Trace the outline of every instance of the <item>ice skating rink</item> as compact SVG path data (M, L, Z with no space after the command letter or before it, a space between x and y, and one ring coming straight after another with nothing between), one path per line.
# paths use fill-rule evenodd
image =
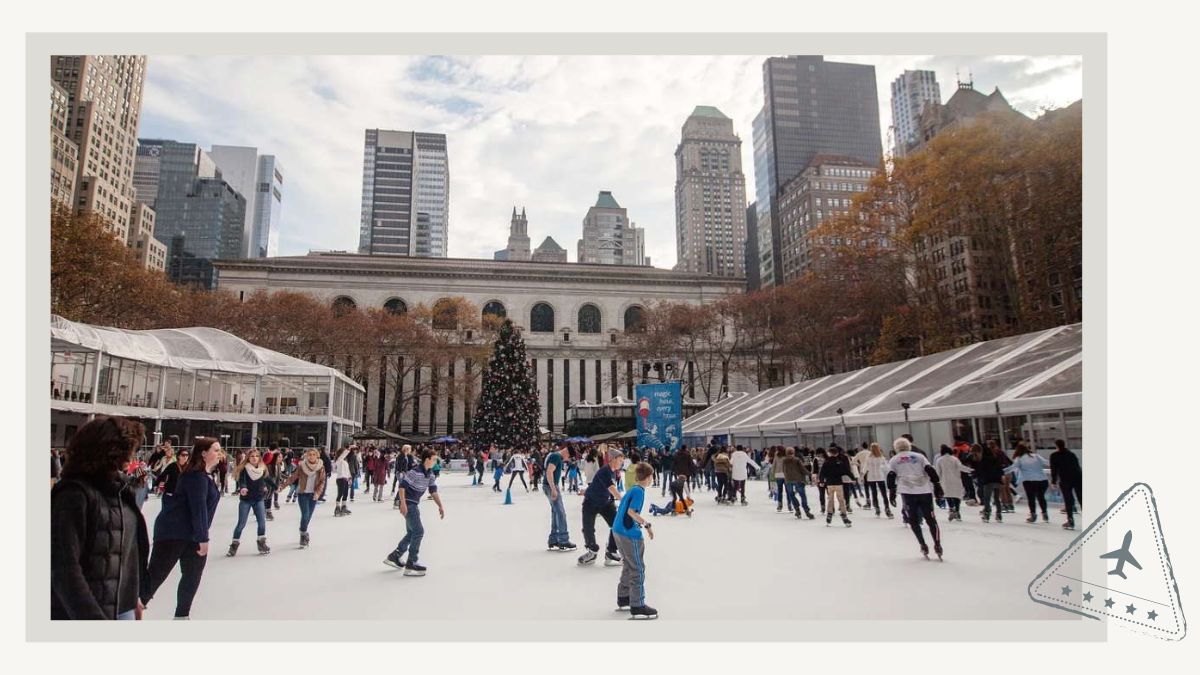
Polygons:
M545 546L551 520L546 497L515 486L512 505L503 505L503 495L470 484L470 476L444 473L438 481L447 517L438 521L435 502L421 501L426 534L419 561L429 568L426 577L408 577L381 562L404 534L404 520L389 498L379 503L359 493L348 517L334 518L333 485L310 525L311 547L298 549L299 508L280 499L282 508L268 524L269 555L257 555L255 521L251 513L237 557L225 557L237 516L237 497L223 496L212 527L209 560L190 616L194 620L282 619L623 620L628 616L614 612L619 567L577 566L576 559L583 550L580 495L565 495L571 540L580 547L575 553L547 552ZM765 481L747 483L748 506L718 506L704 489L695 494L695 517L652 516L656 538L647 544L647 599L663 620L878 619L1077 619L1073 615L1032 602L1027 595L1028 584L1079 533L1061 530L1062 516L1052 504L1051 523L1026 524L1024 503L1001 524L982 524L976 508L963 506L963 522L948 523L945 510L938 511L947 561L923 560L911 531L900 522L855 509L849 529L836 518L828 528L822 519L799 521L768 500ZM171 620L179 576L177 568L146 611L147 620ZM143 507L151 532L160 504L153 496ZM597 537L602 548L609 528L598 518ZM809 487L810 509L819 509L816 488ZM661 505L668 501L653 487L650 502Z

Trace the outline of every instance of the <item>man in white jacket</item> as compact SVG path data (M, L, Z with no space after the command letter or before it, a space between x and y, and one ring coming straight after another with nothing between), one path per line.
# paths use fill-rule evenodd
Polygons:
M755 462L743 448L741 445L738 445L730 457L731 465L731 479L733 483L732 493L740 494L740 501L743 506L748 504L745 495L745 483L748 478L748 466L753 466L757 471L761 470L760 465Z

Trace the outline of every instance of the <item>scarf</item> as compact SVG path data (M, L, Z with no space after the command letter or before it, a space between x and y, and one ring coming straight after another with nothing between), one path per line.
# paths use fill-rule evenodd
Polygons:
M265 472L265 467L261 464L257 467L248 463L244 465L243 469L249 476L251 480L256 481L262 478Z
M315 486L317 478L317 473L323 469L323 464L319 459L315 462L311 463L306 459L301 462L301 467L305 475L304 483L301 492L307 493L311 493L315 491Z

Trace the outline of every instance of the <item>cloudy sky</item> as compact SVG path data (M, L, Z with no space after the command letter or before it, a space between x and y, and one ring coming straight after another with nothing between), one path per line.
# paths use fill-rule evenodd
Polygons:
M526 207L533 247L549 234L574 257L582 219L600 190L609 190L646 234L647 253L658 268L674 266L674 155L683 122L696 105L714 105L732 119L741 144L748 199L753 200L751 121L762 105L762 56L325 56L186 57L150 55L140 136L201 144L249 145L276 156L284 169L284 197L275 253L300 256L312 249L357 250L364 129L375 128L447 133L451 180L449 256L486 259L505 246L512 207ZM957 69L965 81L970 70L977 89L987 93L998 86L1017 109L1032 116L1043 109L1065 106L1082 96L1082 58L1071 56L828 56L827 60L875 64L884 144L891 119L888 84L905 69L935 70L944 100L954 92Z

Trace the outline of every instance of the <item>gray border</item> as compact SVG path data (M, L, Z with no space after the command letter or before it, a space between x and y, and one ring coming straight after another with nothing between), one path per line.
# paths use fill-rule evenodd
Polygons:
M1107 36L1102 33L755 33L706 33L489 33L364 34L34 33L26 34L27 206L27 338L26 401L46 400L49 297L49 155L46 142L45 105L50 54L115 53L215 55L240 54L750 54L829 53L900 54L1080 54L1084 59L1084 258L1087 264L1085 317L1096 330L1085 333L1084 434L1098 448L1087 453L1087 494L1103 496L1107 477L1106 416L1107 349L1106 226ZM171 622L50 622L46 592L49 576L49 499L42 462L26 462L29 489L26 546L26 639L32 641L292 641L314 635L345 641L396 641L399 634L409 641L465 641L454 636L487 635L489 640L578 642L613 641L858 641L861 635L896 641L1102 641L1108 634L1104 623L1080 620L938 621L807 620L781 621L659 621L639 624L634 632L625 621L488 622L400 621L354 622L332 620L191 622L185 635ZM31 453L49 426L49 406L28 406Z

